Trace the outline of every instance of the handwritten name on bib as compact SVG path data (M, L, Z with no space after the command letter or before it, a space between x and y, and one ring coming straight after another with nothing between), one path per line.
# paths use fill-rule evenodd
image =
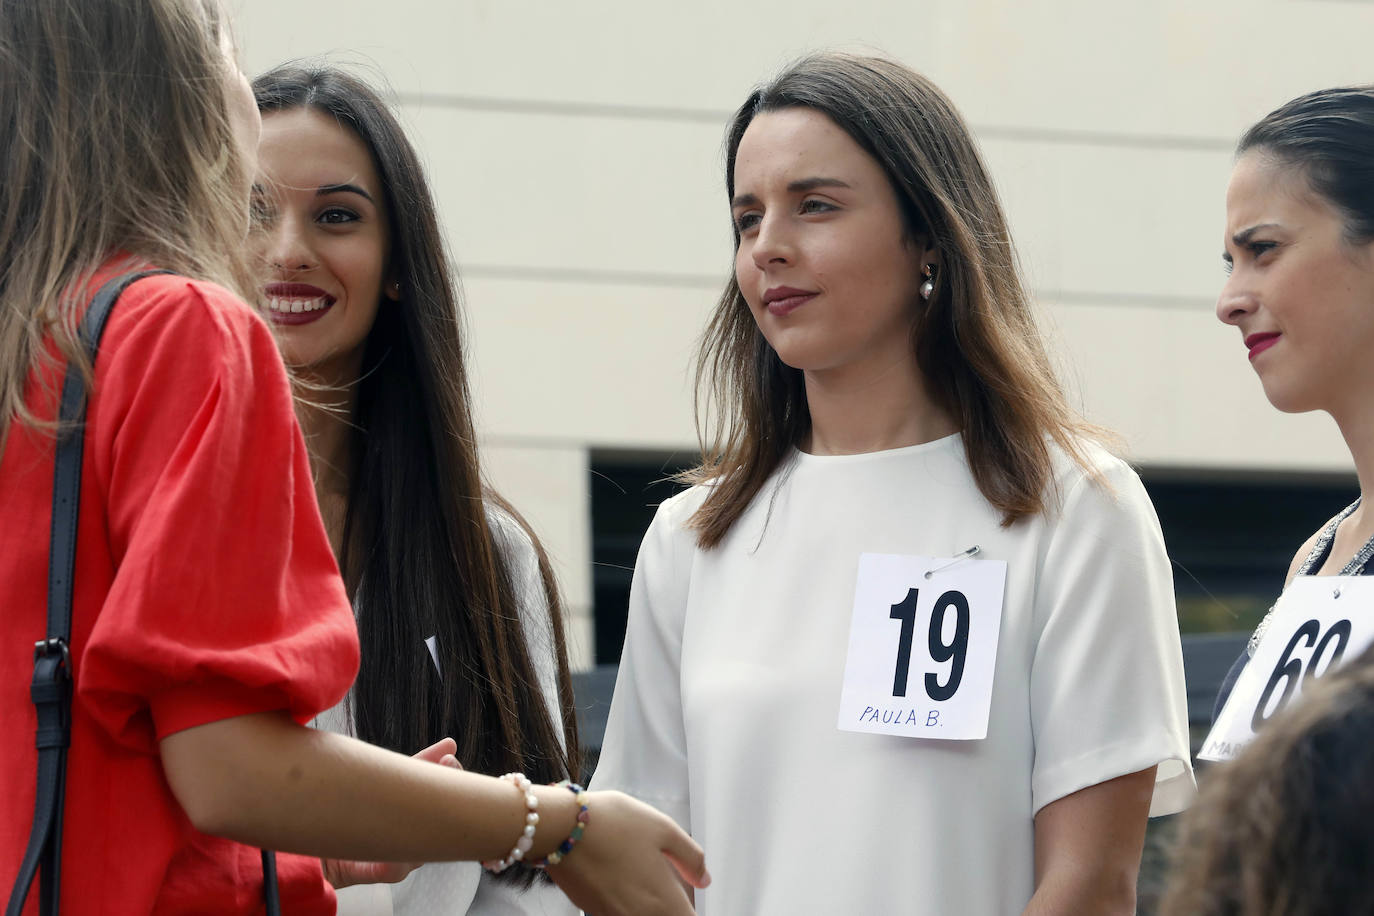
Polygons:
M1335 669L1344 660L1353 658L1374 641L1374 578L1346 576L1322 577L1296 577L1280 597L1253 657L1240 675L1227 702L1203 744L1199 759L1219 761L1237 756L1269 719L1297 698L1310 678L1318 678Z
M935 739L977 739L986 738L1007 568L1005 561L878 554L864 554L860 557L846 666L838 718L839 729Z

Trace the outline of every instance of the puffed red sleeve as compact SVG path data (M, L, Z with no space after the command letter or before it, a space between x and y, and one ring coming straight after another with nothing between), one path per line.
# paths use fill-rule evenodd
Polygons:
M100 353L87 433L87 460L104 494L114 577L77 670L80 695L92 715L115 741L152 750L151 743L179 730L243 714L283 709L302 722L339 701L357 673L358 649L355 623L317 509L307 454L295 417L287 378L269 329L247 306L219 287L175 277L158 277L135 283L115 307Z

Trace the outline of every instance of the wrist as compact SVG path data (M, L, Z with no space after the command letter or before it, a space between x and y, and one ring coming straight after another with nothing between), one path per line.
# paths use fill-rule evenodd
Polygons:
M546 868L559 865L573 850L582 839L589 822L588 792L581 786L566 779L557 784L557 788L566 789L575 800L576 810L574 824L568 836L550 853L546 857L534 860L532 864L537 868Z
M560 787L533 785L527 777L519 773L508 773L499 778L514 788L522 804L521 822L513 846L503 858L488 860L481 863L487 870L498 874L519 861L529 865L544 861L549 854L558 850L572 831L578 827L578 811L580 807L576 796ZM566 825L568 831L560 833Z
M536 786L534 791L539 800L539 809L542 813L534 838L534 843L525 860L530 863L543 860L556 851L577 825L577 818L580 807L576 795L561 786Z

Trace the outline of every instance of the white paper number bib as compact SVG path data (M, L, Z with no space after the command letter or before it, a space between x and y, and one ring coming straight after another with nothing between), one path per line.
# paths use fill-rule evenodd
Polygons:
M860 556L847 659L837 725L842 730L938 739L980 739L986 737L1007 567L1005 561L870 554Z
M1296 577L1280 598L1253 657L1238 678L1232 692L1197 756L1201 759L1217 761L1234 758L1252 739L1265 722L1300 694L1308 678L1322 676L1342 662L1355 657L1374 640L1374 578L1350 576L1318 577Z

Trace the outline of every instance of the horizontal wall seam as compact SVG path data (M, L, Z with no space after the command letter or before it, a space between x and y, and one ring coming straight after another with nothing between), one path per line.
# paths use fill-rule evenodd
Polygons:
M565 283L617 286L642 286L664 288L722 290L726 277L703 274L675 274L644 271L481 264L460 265L459 273L463 278L501 281ZM1129 306L1183 310L1210 309L1215 303L1210 297L1150 293L1051 289L1037 289L1032 291L1037 300L1073 305Z
M401 92L396 97L404 105L509 114L602 118L711 124L723 128L734 112L716 110L622 104L472 96L431 93ZM992 125L973 125L974 133L981 138L1028 143L1197 152L1233 152L1235 139L1229 138Z

